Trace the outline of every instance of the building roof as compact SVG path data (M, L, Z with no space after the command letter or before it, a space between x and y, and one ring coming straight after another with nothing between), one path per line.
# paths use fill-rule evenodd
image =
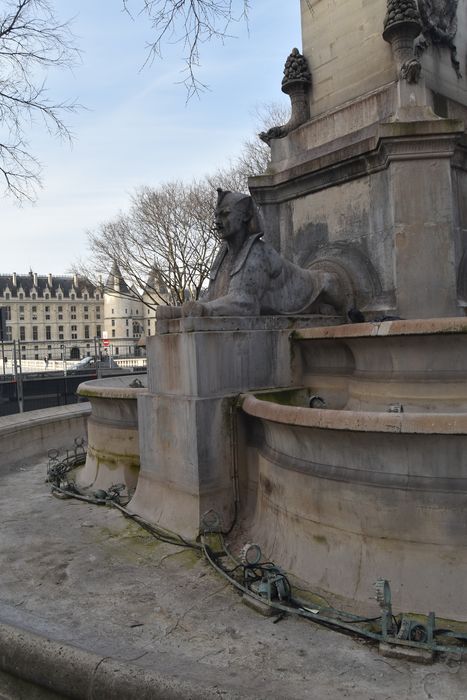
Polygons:
M110 272L108 277L106 281L106 286L107 290L111 289L125 295L133 295L127 284L123 276L117 263L114 261Z
M38 298L43 298L45 293L49 293L52 298L56 298L60 290L64 297L70 297L70 293L75 293L77 298L81 298L85 292L93 296L97 287L84 278L77 275L66 276L38 275L31 271L27 274L0 274L0 294L4 295L7 288L13 298L17 298L19 292L23 292L26 298L30 297L33 291L37 294Z

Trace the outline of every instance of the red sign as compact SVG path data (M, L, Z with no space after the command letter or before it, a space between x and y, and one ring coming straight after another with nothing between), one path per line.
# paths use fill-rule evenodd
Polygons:
M110 345L110 340L108 339L103 339L103 341L102 342L104 347L109 347Z

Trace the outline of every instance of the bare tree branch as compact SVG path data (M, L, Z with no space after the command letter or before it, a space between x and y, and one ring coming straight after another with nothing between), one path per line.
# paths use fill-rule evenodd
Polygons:
M3 7L0 12L0 176L3 180L5 192L19 199L33 199L40 182L40 164L30 151L26 134L31 125L40 118L50 134L70 140L70 132L63 120L64 114L75 111L79 106L72 102L54 102L48 98L46 87L46 73L53 68L71 68L75 63L79 54L73 43L73 38L68 23L61 23L56 20L48 0L4 0Z
M217 246L214 228L214 214L217 187L248 192L248 176L262 174L267 169L270 151L266 144L255 137L245 141L240 154L228 168L222 169L200 182L194 181L188 184L177 182L167 183L156 189L146 187L138 190L132 199L129 212L118 216L115 220L102 224L95 230L88 233L91 264L81 262L74 270L98 285L100 276L104 281L104 291L112 295L113 289L105 284L112 263L116 262L125 281L131 286L123 295L140 299L149 309L162 304L179 305L188 299L198 300L205 289ZM262 130L288 120L289 108L277 103L264 105L256 110L256 128Z
M148 51L146 63L151 63L157 57L161 57L164 44L171 43L182 43L184 53L185 77L181 82L186 86L188 99L208 87L197 79L197 69L200 64L200 46L205 43L214 39L223 42L228 38L231 25L247 19L250 4L249 0L122 0L124 8L130 15L132 6L137 2L140 13L147 15L154 33L154 39L147 45Z
M270 147L255 135L245 140L242 145L239 155L226 167L218 169L214 174L207 177L207 181L214 189L218 187L234 191L241 191L248 192L248 179L253 176L262 174L266 172L270 161ZM282 102L271 102L256 107L254 114L255 120L255 132L265 131L274 126L287 122L290 116L290 105Z
M198 299L206 283L215 253L216 241L213 230L214 192L207 184L194 182L188 185L176 182L164 184L158 189L142 188L133 196L130 211L111 222L104 223L97 230L87 233L93 265L79 265L79 272L97 283L99 275L105 280L113 261L117 263L124 279L130 286L129 296L138 298L150 308L163 304L178 305L189 299ZM111 288L103 290L112 294Z

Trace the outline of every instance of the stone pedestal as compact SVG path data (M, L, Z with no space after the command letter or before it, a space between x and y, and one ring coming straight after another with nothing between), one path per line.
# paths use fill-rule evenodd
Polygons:
M238 394L246 389L294 386L289 335L294 328L324 323L322 317L291 319L282 317L234 318L208 318L159 321L157 335L149 339L147 350L149 371L148 394L138 398L141 470L136 493L129 506L132 511L155 523L189 538L198 536L201 515L212 508L221 515L224 528L228 528L234 516L235 494L235 448L234 408ZM336 318L328 318L326 322L335 323Z
M383 314L399 315L406 319L464 315L467 236L467 213L465 202L467 175L467 151L462 120L436 119L405 122L385 120L314 147L311 143L318 124L311 121L281 141L310 141L310 148L304 148L299 159L290 149L290 157L277 163L277 171L251 180L250 185L255 198L261 206L275 245L288 257L303 266L345 270L355 288L356 305L370 318Z

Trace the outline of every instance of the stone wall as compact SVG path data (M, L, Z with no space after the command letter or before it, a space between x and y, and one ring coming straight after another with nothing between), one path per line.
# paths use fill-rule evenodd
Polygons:
M41 461L47 461L47 451L52 448L63 450L73 447L75 437L87 436L87 419L91 411L90 403L80 403L80 404L40 410L0 418L0 471L6 471L19 465L26 465Z

